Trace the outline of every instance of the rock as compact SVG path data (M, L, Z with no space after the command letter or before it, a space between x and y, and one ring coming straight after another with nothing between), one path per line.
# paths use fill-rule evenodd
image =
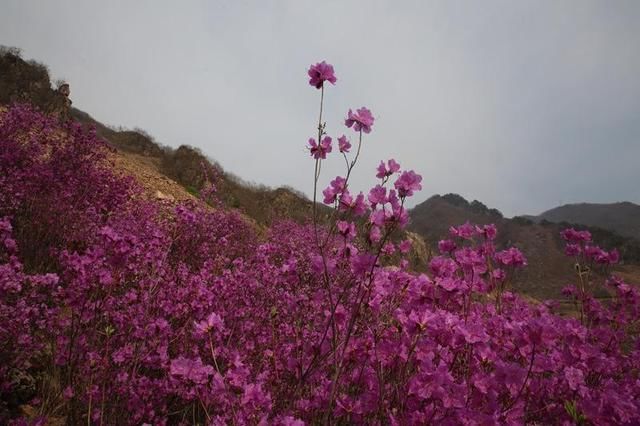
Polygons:
M155 194L156 198L160 200L175 201L175 197L173 195L169 194L165 194L162 192L158 190L157 190Z

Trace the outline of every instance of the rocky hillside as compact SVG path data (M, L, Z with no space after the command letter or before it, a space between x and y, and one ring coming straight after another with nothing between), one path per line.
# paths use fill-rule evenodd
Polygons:
M275 219L285 217L301 222L309 219L313 204L303 194L291 188L284 187L273 189L248 183L224 171L221 166L208 158L198 149L190 146L181 146L176 149L164 146L156 142L153 137L140 130L117 130L104 125L85 112L72 107L65 111L65 100L60 91L53 88L47 67L34 61L25 61L17 48L0 48L0 103L5 105L17 102L27 102L50 114L67 117L95 128L98 135L105 139L115 148L112 158L115 165L139 180L152 196L162 199L198 198L211 182L215 185L219 199L225 206L239 210L259 224L269 226Z
M613 231L623 236L634 238L640 240L640 205L629 202L618 202L620 203L601 204L587 203L569 204L554 208L532 218L538 222L544 220L556 223L574 223L597 227Z
M523 251L528 259L529 266L522 273L515 285L518 290L538 298L558 298L562 287L574 280L573 263L563 254L564 246L559 234L563 226L548 222L538 224L525 218L517 217L512 219L504 218L498 210L489 208L477 200L469 202L457 194L435 195L412 209L410 229L423 237L428 243L432 254L437 252L437 242L448 235L449 227L468 222L482 224L495 223L498 228L498 245L504 247L515 245ZM636 282L640 280L640 244L630 239L605 230L589 227L596 241L606 248L619 247L625 264L618 267L621 273L636 277Z

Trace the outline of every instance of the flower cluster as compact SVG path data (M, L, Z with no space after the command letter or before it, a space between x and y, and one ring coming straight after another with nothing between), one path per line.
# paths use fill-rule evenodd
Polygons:
M325 81L335 84L337 80L335 76L333 66L323 61L311 66L308 71L308 76L310 77L309 84L313 86L318 89L322 88Z
M349 128L354 127L352 128L357 132L371 133L371 128L374 122L374 118L370 110L364 107L362 107L354 113L349 109L347 118L345 120L345 125Z

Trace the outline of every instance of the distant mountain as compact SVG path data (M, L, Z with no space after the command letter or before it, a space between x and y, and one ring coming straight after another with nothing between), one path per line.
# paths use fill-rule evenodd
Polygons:
M437 243L440 239L448 238L450 227L459 225L467 221L477 224L495 223L498 228L498 246L504 248L514 245L522 250L528 259L529 266L522 271L515 284L516 289L537 298L559 298L561 288L567 284L575 281L575 274L572 260L564 256L564 244L559 234L565 225L552 223L548 221L537 223L525 217L504 218L498 210L490 208L476 200L469 202L458 194L434 195L412 209L410 213L411 219L410 230L420 235L426 240L432 256L438 254ZM621 270L628 269L640 273L640 269L633 265L640 263L640 243L634 240L600 228L581 226L592 231L595 241L604 248L619 247L627 264Z
M554 208L532 218L537 222L544 220L551 222L558 223L564 222L598 227L616 232L621 235L633 238L640 239L640 205L629 202L618 202L620 203L601 204L589 203L569 204Z

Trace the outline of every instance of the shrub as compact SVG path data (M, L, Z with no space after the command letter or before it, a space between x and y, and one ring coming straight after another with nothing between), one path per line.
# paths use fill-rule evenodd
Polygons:
M3 404L0 420L17 424L60 418L71 424L394 424L547 424L554 423L635 424L640 421L639 336L640 292L614 276L605 281L614 298L607 306L590 296L601 285L590 271L610 268L618 253L597 248L584 231L566 230L567 252L577 265L577 284L564 292L575 304L578 318L558 316L552 303L530 304L509 290L517 270L526 266L526 258L517 248L495 249L496 226L466 224L451 228L449 238L439 242L440 253L429 261L428 273L417 274L408 269L409 241L394 241L390 236L408 222L404 201L421 188L421 177L390 159L377 168L378 183L367 193L352 194L349 179L363 148L362 139L373 131L374 117L366 107L348 111L345 124L355 131L356 144L341 136L335 151L320 114L317 137L308 142L315 166L314 202L319 190L321 165L332 151L343 157L346 169L322 191L323 202L331 208L328 222L319 220L317 207L309 224L278 221L262 236L236 212L187 203L168 208L139 200L135 183L115 176L105 162L103 145L93 134L73 125L59 125L26 106L14 106L0 118L0 390ZM336 83L333 67L323 62L310 67L310 83L325 96L325 82ZM18 405L29 404L38 417L21 420Z

